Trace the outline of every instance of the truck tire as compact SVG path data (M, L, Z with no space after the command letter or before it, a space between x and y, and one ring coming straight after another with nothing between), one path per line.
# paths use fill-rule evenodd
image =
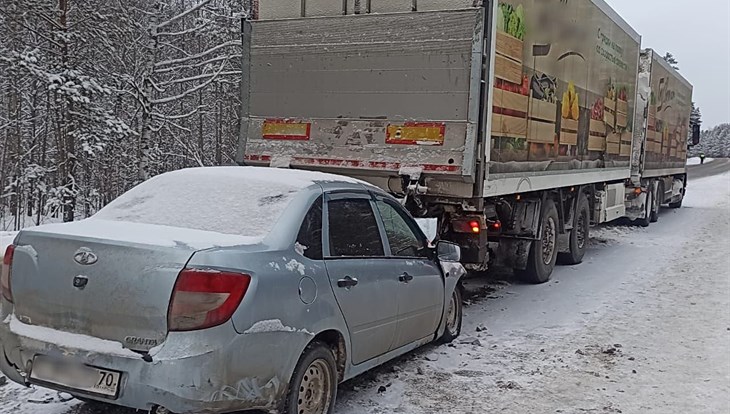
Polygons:
M656 192L654 196L654 203L652 204L652 208L650 216L650 223L654 223L658 222L659 218L659 214L663 198L664 191L663 184L659 183Z
M651 221L651 217L654 201L653 191L649 191L647 194L646 206L645 213L645 217L635 220L635 223L640 226L645 228L650 226Z
M558 212L555 203L551 200L547 200L542 207L542 218L541 222L542 228L540 232L541 239L532 242L528 256L526 269L518 272L520 277L526 282L534 284L541 284L549 281L556 263L558 254Z
M590 234L590 212L588 198L583 194L579 196L576 209L576 213L572 229L569 238L569 247L570 251L566 253L559 253L558 258L558 263L565 265L573 265L580 264L583 260L589 240Z
M673 203L669 203L669 207L673 209L678 209L682 207L683 203L683 199L685 194L685 190L683 189L681 193L681 197L680 197L679 201Z

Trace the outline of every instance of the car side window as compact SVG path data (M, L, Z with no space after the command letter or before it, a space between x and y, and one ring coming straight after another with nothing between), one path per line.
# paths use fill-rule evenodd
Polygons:
M384 256L384 249L374 212L368 199L341 199L328 201L329 247L331 257L371 257Z
M297 238L297 243L303 251L303 255L308 258L314 260L320 260L323 258L322 235L323 197L320 196L314 203L304 219Z
M407 257L424 257L428 254L424 242L412 229L403 213L390 204L379 199L376 203L383 222L388 241L390 246L392 256Z

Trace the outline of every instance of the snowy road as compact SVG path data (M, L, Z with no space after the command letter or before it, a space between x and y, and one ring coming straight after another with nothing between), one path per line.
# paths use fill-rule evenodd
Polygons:
M557 268L553 281L541 287L505 282L470 281L471 303L466 312L462 337L452 346L429 346L342 386L336 410L336 414L387 413L566 413L730 413L730 172L693 180L683 210L663 210L659 223L648 228L609 226L594 229L592 246L583 265ZM96 408L73 401L62 402L63 395L9 385L0 386L0 413L37 414L130 414L129 410Z
M730 170L730 159L726 158L722 158L720 159L715 159L711 161L707 161L704 165L692 165L688 166L688 176L690 180L721 174Z

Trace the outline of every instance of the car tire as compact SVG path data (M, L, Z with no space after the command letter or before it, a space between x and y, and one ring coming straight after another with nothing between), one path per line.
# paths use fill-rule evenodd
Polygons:
M519 277L527 283L536 284L541 284L549 281L556 263L558 254L558 220L559 220L557 208L553 200L547 199L542 207L541 234L541 239L532 242L528 256L526 269L518 271Z
M449 302L444 322L445 326L445 330L439 342L444 344L453 342L460 334L462 325L463 315L463 305L461 289L458 285L454 291Z
M576 265L582 262L586 252L590 235L590 212L589 203L586 195L582 194L579 198L576 209L576 213L573 228L570 233L569 240L569 252L565 253L559 253L558 258L558 262L563 265Z
M283 414L333 414L335 405L338 380L337 364L332 349L323 343L316 341L307 346L297 364L288 391L284 406Z

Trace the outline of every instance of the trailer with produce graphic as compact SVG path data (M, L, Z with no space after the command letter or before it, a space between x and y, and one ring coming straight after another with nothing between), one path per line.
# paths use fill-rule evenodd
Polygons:
M543 170L588 169L628 167L632 143L633 107L640 38L624 31L600 6L578 1L503 0L496 10L495 84L492 127L491 170L497 173ZM591 20L597 27L576 23Z
M636 119L644 128L638 131L642 143L640 163L635 166L636 173L645 176L655 176L667 171L684 171L687 156L688 138L690 136L689 121L691 110L692 85L685 79L659 55L651 49L642 51L639 73L640 78L638 100L641 104L636 110Z
M602 0L374 0L355 2L347 0L268 0L260 4L260 21L244 23L243 49L251 64L244 73L242 133L237 158L240 163L322 170L360 178L396 195L415 217L429 220L440 238L460 245L463 263L471 269L485 269L497 263L514 269L528 282L545 283L559 259L561 263L578 264L585 254L590 226L624 217L646 226L657 217L658 205L682 203L684 169L663 169L683 162L687 132L684 107L692 95L667 76L654 74L651 63L640 67L640 35ZM636 87L644 68L647 72L641 90Z

